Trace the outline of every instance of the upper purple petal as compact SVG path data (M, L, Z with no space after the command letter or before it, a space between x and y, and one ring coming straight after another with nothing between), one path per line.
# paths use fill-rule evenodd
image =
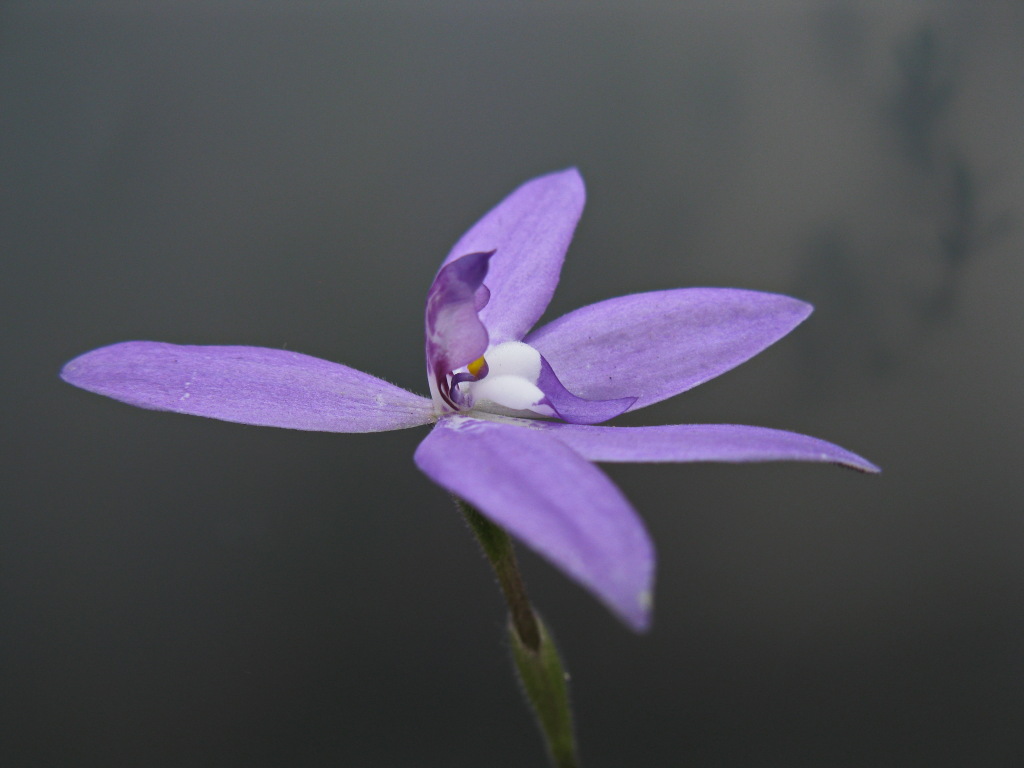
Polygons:
M435 390L451 407L455 407L449 396L449 383L446 376L456 369L467 365L483 355L488 345L488 333L478 316L478 310L487 304L490 295L483 281L488 272L488 262L493 252L469 253L441 267L428 292L425 315L426 356L432 394Z
M407 428L431 422L436 417L431 401L349 367L287 350L240 346L184 346L158 342L137 341L115 344L88 352L65 364L60 376L75 386L140 407L209 417L238 423L327 432L371 432Z
M781 295L734 289L692 288L628 295L593 304L574 311L538 329L525 340L549 360L565 387L580 397L591 399L637 398L631 411L678 394L739 365L788 333L812 312L809 304Z
M455 245L446 259L445 265L468 253L495 250L487 280L492 300L479 314L489 333L492 344L521 340L543 313L550 301L558 281L564 257L585 204L585 188L578 171L574 168L533 179L519 187L474 225Z
M636 631L645 630L649 623L654 566L653 547L643 524L617 487L599 470L560 441L543 432L508 424L457 416L443 417L416 451L415 462L434 481L465 501L556 565L596 595Z
M549 422L534 422L531 427L548 431L584 457L593 461L616 462L693 462L708 461L731 462L798 461L835 463L866 472L879 472L879 468L862 457L830 442L798 433L755 426L719 424L704 424L628 427L581 426Z

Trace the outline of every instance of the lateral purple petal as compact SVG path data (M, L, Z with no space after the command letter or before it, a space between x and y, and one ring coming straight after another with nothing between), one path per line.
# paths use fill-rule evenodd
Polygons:
M649 624L654 565L653 547L642 522L617 487L601 471L551 435L519 426L458 416L444 417L417 449L414 459L422 471L438 484L464 500L546 558L594 594L634 630L643 631Z
M495 250L487 280L492 300L479 314L488 330L492 344L520 340L541 316L549 303L557 285L564 257L585 203L585 188L578 171L574 168L533 179L519 187L487 214L458 241L446 259L445 265L468 253Z
M75 386L140 407L208 417L237 423L326 432L372 432L407 428L429 423L436 418L432 402L370 375L339 364L290 351L246 346L185 346L159 342L137 341L116 344L88 352L65 364L60 376Z
M734 289L692 288L628 295L593 304L574 311L542 327L524 340L546 357L567 389L581 397L598 400L637 397L630 411L673 396L721 374L742 363L787 334L813 311L809 304L781 295Z
M581 426L549 422L534 422L533 426L555 436L582 456L592 461L613 462L739 462L802 461L832 463L871 473L880 471L878 467L860 456L830 442L798 433L756 426L717 424L672 425L643 427L617 427Z

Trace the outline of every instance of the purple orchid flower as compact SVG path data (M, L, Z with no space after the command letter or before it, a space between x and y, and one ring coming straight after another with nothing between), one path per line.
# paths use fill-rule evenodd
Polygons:
M649 626L655 555L646 528L618 488L591 462L804 461L836 463L867 472L879 471L872 463L836 445L793 432L741 425L597 426L600 422L676 395L737 366L787 334L812 312L810 305L785 296L735 289L691 288L628 295L583 307L531 332L553 296L561 266L585 200L584 183L575 168L530 180L511 194L464 235L445 260L428 292L426 307L426 360L431 400L351 368L286 350L238 346L187 346L145 341L125 342L91 351L69 362L60 374L70 384L140 407L204 416L238 423L330 432L372 432L434 424L415 452L415 462L427 476L541 554L600 599L635 631Z

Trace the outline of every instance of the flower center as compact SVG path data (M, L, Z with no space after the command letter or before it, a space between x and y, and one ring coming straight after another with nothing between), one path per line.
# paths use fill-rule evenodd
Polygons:
M545 395L538 385L542 369L541 354L526 343L513 341L497 345L466 367L473 379L466 378L460 382L463 401L468 408L494 413L522 415L555 416L555 411L545 401Z

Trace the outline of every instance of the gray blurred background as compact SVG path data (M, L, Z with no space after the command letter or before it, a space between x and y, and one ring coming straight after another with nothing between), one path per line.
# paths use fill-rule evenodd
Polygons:
M1024 155L1024 5L1016 2L466 2L188 2L6 3L0 8L0 340L3 358L0 548L0 764L7 766L362 766L463 768L541 766L542 746L510 672L499 591L448 498L415 470L410 456L425 430L372 435L315 434L246 427L138 410L73 389L56 378L62 363L87 349L126 339L284 347L335 360L425 393L422 321L424 293L446 250L472 222L524 179L575 164L586 178L590 199L548 317L622 293L699 284L795 294L818 307L807 323L763 355L715 381L618 423L740 422L792 429L834 440L884 466L879 478L825 466L612 466L607 469L647 521L660 553L654 630L637 637L544 561L522 554L532 595L558 636L572 676L584 766L1021 766L1024 758L1024 495L1021 429Z

